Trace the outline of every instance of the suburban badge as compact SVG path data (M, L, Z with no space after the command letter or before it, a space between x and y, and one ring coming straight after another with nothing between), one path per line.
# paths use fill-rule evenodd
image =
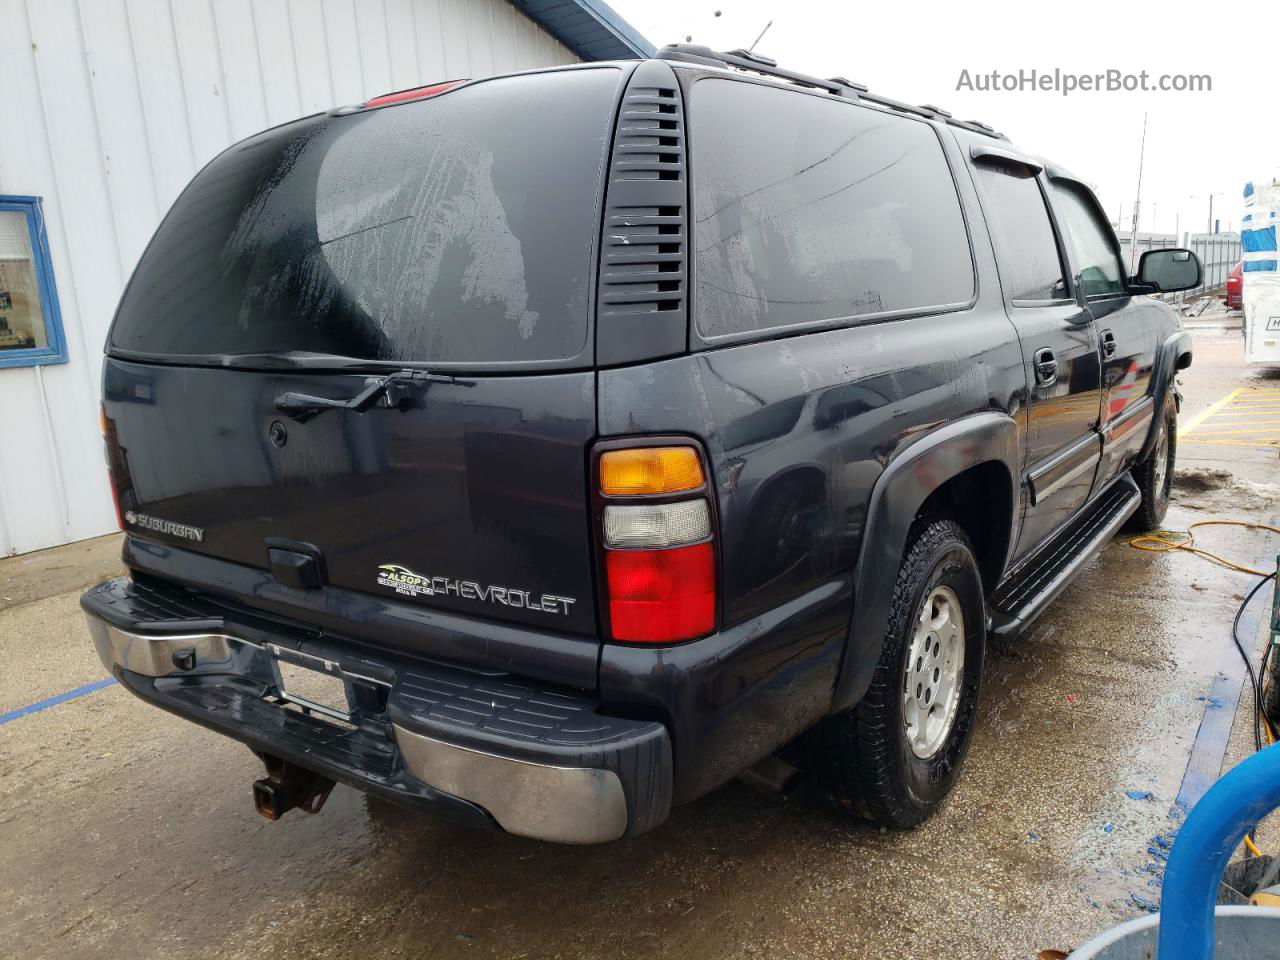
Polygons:
M124 514L125 523L129 526L153 532L167 534L200 543L204 540L204 529L127 510Z

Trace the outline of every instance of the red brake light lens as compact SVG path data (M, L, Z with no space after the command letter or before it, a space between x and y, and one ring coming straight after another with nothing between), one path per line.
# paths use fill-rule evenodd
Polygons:
M118 441L115 435L115 424L107 415L104 403L100 408L100 427L103 438L104 459L107 467L108 477L108 483L117 520L118 529L124 530L125 526L116 479L115 472L112 468L115 455L118 450Z
M614 640L633 643L668 644L696 638L712 631L715 621L716 594L714 553L711 542L684 547L658 550L610 550L605 554L611 634Z
M366 101L363 105L366 108L373 108L423 99L439 95L467 81L461 79L389 93Z

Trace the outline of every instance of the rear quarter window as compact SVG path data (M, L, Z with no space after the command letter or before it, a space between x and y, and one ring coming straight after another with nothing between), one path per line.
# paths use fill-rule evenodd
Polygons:
M601 179L621 70L597 67L500 78L458 88L436 98L339 117L317 116L265 132L229 149L199 173L159 228L121 302L110 338L110 349L135 355L190 359L316 353L358 360L473 364L563 361L588 354L589 298Z
M700 335L708 339L802 325L968 304L976 286L968 237L953 178L935 131L924 122L834 100L731 79L705 78L695 84L691 97L690 134L694 147L693 180L696 326Z

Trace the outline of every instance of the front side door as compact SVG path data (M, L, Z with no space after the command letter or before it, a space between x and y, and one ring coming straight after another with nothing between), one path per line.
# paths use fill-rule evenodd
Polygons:
M1022 480L1026 507L1016 555L1023 556L1074 514L1089 496L1100 455L1099 421L1102 389L1097 329L1089 312L1076 299L1074 285L1068 281L1057 233L1046 203L1039 165L1014 161L1008 156L978 156L973 166L995 252L1007 309L1020 337L1028 388L1025 464Z
M1103 448L1095 489L1099 489L1128 467L1141 448L1154 414L1150 383L1158 348L1158 326L1148 314L1163 308L1144 297L1134 297L1127 292L1127 275L1114 234L1091 191L1082 184L1064 177L1052 177L1050 194L1079 292L1086 302L1098 332L1102 361L1103 411L1101 421Z

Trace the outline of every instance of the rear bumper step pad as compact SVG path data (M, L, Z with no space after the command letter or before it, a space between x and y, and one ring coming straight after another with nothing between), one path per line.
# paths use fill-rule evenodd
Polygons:
M667 818L672 790L671 751L667 731L661 724L604 716L590 695L494 672L478 672L323 639L301 627L267 622L175 586L120 578L99 584L81 598L99 657L130 691L151 703L330 778L407 805L437 807L459 820L497 824L509 832L560 842L593 843L642 832ZM318 666L345 681L351 722L334 722L284 701L276 659Z

